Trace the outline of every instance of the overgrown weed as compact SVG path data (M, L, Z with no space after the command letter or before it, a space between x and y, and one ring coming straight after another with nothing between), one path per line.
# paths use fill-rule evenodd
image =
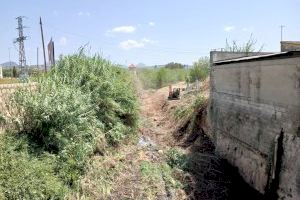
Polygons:
M102 158L94 155L105 155L107 150L117 146L136 131L138 120L138 105L131 77L127 71L98 56L88 57L82 48L79 53L61 58L56 66L47 74L37 78L38 84L34 91L24 90L17 91L12 97L10 106L12 115L5 116L5 123L13 125L14 129L3 135L12 139L10 145L19 147L12 150L9 145L5 145L0 148L1 161L0 166L1 170L0 175L4 178L0 182L0 195L8 199L63 199L71 192L78 191L77 196L92 196L93 190L86 189L80 180L84 177L94 178L95 183L105 182L114 174L115 169L102 168L107 157ZM108 183L102 189L96 187L105 197L111 190ZM11 162L12 167L11 172L6 164ZM27 178L28 182L22 187L22 181ZM8 172L16 175L8 177ZM22 175L22 170L27 173ZM40 185L34 188L33 185Z

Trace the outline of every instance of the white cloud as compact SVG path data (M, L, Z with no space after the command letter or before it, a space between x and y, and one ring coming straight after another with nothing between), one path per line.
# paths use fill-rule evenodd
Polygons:
M90 17L91 15L91 13L90 12L86 12L80 11L76 14L81 17L84 16Z
M148 25L151 26L155 26L156 25L155 22L149 22Z
M119 46L121 46L119 47L125 50L128 50L136 48L142 48L146 46L148 44L155 44L158 42L147 38L144 38L139 41L133 40L130 39L122 42L121 42Z
M66 46L67 44L67 38L65 37L61 37L59 40L58 44L61 46Z
M143 38L142 41L144 43L154 44L158 42L147 38Z
M224 31L229 32L233 31L235 28L234 26L226 26L224 29Z
M145 46L146 45L142 42L140 42L133 40L128 40L121 42L119 46L121 46L119 47L125 50L129 50L135 48L141 48Z
M133 26L119 26L121 27L116 27L111 30L111 32L120 33L132 33L136 31L136 28Z

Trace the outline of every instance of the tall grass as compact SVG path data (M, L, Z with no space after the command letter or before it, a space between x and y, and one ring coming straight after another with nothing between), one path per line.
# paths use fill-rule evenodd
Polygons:
M157 89L168 85L171 84L182 81L185 81L188 74L187 70L185 69L177 69L179 68L173 69L163 67L161 68L149 68L139 69L138 72L138 76L139 78L142 82L145 89Z
M181 81L185 81L191 83L195 82L196 80L201 81L205 80L208 77L210 68L209 65L209 59L208 57L204 57L199 59L195 62L193 64L189 69L181 68L171 68L166 65L165 67L157 68L147 68L139 69L137 74L143 85L145 89L156 89L167 86L167 85L176 83Z
M15 128L12 132L4 134L3 138L10 137L15 138L11 144L21 141L26 148L14 148L14 157L9 157L5 152L9 151L9 146L0 149L0 169L7 169L6 163L11 159L16 163L14 172L21 172L26 165L30 177L40 176L41 181L28 179L28 188L24 192L22 187L18 187L23 179L27 185L26 178L19 179L8 175L9 170L0 170L0 177L5 177L8 181L0 182L0 194L7 199L12 199L25 197L29 199L62 199L67 195L68 191L78 188L79 180L86 172L86 166L94 152L103 154L108 145L115 146L130 134L134 134L137 123L137 102L130 75L127 71L98 56L88 57L82 49L78 54L62 57L56 66L46 75L39 78L37 87L35 91L21 90L14 94L10 106L18 115L10 116L9 122L13 124ZM30 184L39 184L39 187L34 188ZM21 156L22 160L15 160ZM38 196L31 196L32 192ZM5 182L13 184L8 186ZM29 166L31 161L34 166ZM10 191L10 187L16 189ZM55 192L47 192L52 190Z

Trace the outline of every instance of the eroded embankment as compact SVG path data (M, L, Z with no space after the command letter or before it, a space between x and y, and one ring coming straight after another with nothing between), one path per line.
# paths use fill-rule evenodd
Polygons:
M175 101L167 101L168 87L157 90L140 90L140 95L141 111L140 109L141 123L138 137L133 141L126 145L119 146L119 153L109 157L102 165L96 166L106 170L110 176L105 178L107 185L103 188L94 188L93 191L98 191L102 189L106 195L102 199L160 199L171 200L194 199L209 200L220 199L262 199L259 194L245 184L239 175L237 170L229 165L226 161L215 154L215 148L213 143L205 133L206 127L206 110L208 95L203 91L191 92L182 96L181 100ZM99 185L103 185L102 179ZM184 87L182 84L177 87ZM115 172L112 176L110 172Z
M235 200L244 199L263 199L263 196L258 192L245 183L239 174L237 169L229 164L226 160L218 156L215 151L215 147L210 137L206 135L205 130L207 129L206 116L207 116L206 109L208 104L206 97L194 97L194 102L184 108L179 107L175 108L175 123L179 121L180 122L173 133L176 143L174 144L185 150L184 158L186 163L182 170L190 177L189 186L184 189L191 199L231 199ZM181 112L177 112L179 108ZM182 101L186 101L183 98ZM180 106L185 106L184 104Z

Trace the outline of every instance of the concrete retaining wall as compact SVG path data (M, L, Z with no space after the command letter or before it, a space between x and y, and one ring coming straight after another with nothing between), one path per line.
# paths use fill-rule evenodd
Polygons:
M300 199L300 57L286 58L256 61L252 61L217 65L212 66L211 77L211 96L209 110L209 119L213 135L216 145L217 152L227 159L232 164L238 167L241 175L249 184L262 193L267 193L273 180L271 175L276 167L274 159L277 146L276 142L281 132L283 132L283 153L279 177L279 188L278 192L280 199Z
M0 111L1 113L5 113L9 112L7 110L6 104L8 103L9 99L9 98L17 89L26 88L31 90L35 88L36 86L36 84L34 83L20 83L16 84L0 84Z
M254 56L260 55L271 54L270 52L235 52L217 51L212 51L210 54L210 58L211 62L221 61L229 59L239 58L243 57Z

